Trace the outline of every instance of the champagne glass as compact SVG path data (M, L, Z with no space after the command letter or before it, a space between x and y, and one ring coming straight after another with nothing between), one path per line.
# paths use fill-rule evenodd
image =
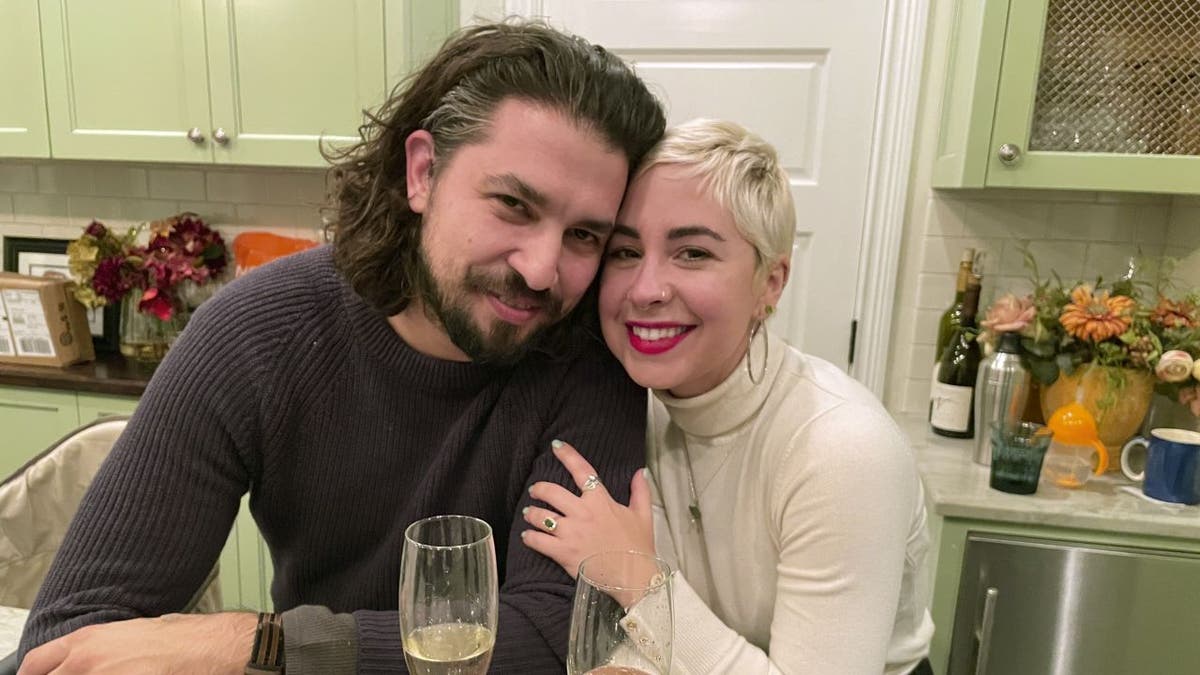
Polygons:
M578 573L572 616L567 663L568 675L666 675L670 670L673 630L673 609L670 588L670 569L662 559L652 555L631 551L609 551L590 556L581 563Z
M405 656L409 670L416 675L481 675L487 672L491 659L497 625L498 595L496 560L492 531L486 522L472 517L457 515L443 515L416 521L407 528L401 566L399 601L399 618Z

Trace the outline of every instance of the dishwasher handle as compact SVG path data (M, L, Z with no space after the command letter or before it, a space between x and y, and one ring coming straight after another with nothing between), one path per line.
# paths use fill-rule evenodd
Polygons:
M983 610L979 626L976 631L976 638L978 642L978 647L975 671L975 675L986 675L987 665L991 643L991 638L994 621L996 605L999 593L998 588L989 586L985 594Z

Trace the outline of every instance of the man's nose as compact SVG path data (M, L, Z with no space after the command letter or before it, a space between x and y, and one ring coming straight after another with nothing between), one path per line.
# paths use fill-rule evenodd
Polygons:
M551 290L558 280L558 267L562 254L562 236L552 228L542 228L539 232L531 233L509 257L508 262L511 267L520 274L529 288L534 291Z

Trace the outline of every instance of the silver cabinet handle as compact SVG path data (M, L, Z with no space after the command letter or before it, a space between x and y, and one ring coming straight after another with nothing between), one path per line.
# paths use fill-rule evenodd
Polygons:
M1005 143L1000 146L997 154L1000 161L1006 164L1012 164L1020 158L1021 154L1021 150L1018 145L1010 143Z
M205 141L205 137L202 131L198 127L194 127L189 129L186 135L187 139L196 144L201 144Z
M980 625L976 633L978 648L975 671L975 675L986 675L986 671L990 648L991 636L994 622L995 610L999 592L996 587L989 587L986 592Z
M229 143L230 138L226 131L223 128L219 127L213 131L213 140L218 144L223 146Z

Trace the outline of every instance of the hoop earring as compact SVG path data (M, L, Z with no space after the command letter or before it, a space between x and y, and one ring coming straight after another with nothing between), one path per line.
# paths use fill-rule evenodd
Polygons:
M758 320L752 329L746 355L746 366L747 374L752 383L756 385L760 384L764 380L765 376L769 354L769 341L763 328L765 322ZM764 358L756 379L751 364L753 347L755 338L760 334L762 335L764 344Z

